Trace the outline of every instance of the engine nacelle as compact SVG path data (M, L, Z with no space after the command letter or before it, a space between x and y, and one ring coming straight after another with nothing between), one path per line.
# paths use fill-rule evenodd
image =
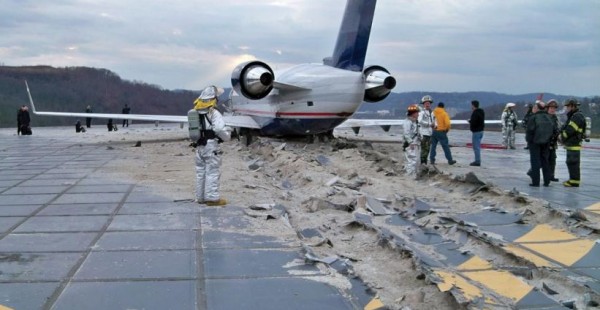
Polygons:
M396 81L394 77L390 75L388 70L380 66L368 66L363 72L365 80L365 87L364 102L377 102L385 99L396 85Z
M250 61L238 65L232 72L231 79L232 86L238 94L240 94L249 99L256 100L261 99L268 95L273 88L274 74L272 69L266 64L260 61Z

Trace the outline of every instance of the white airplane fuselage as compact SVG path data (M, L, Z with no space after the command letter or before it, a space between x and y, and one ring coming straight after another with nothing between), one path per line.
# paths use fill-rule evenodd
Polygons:
M276 88L265 98L258 100L250 100L233 91L230 98L229 109L235 114L249 115L261 126L260 133L266 135L299 135L316 134L330 131L355 113L360 106L364 97L365 83L362 72L344 70L321 64L302 64L276 73L277 82L298 86L306 89L281 92Z

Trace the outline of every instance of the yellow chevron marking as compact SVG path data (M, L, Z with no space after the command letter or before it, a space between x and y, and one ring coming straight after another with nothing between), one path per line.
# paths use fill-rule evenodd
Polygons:
M441 270L436 270L435 273L437 275L444 281L436 284L441 292L446 292L455 287L462 291L464 297L468 300L473 300L477 298L483 298L483 295L480 289L470 283L464 278L456 274L449 272Z
M384 305L380 300L378 297L374 297L364 308L364 310L376 310L384 307Z
M585 208L585 210L586 210L593 213L600 214L600 202L598 202L594 204Z
M536 242L559 241L570 240L577 239L577 237L563 230L559 230L547 224L541 224L534 227L531 231L519 238L514 241L514 243Z
M587 254L594 247L594 242L590 240L583 239L564 242L542 243L534 243L522 244L522 246L539 253L545 256L566 266L570 266L575 263Z
M550 262L541 257L538 256L531 252L511 244L504 246L504 249L508 252L525 259L533 263L535 266L540 267L551 267L555 266Z
M462 264L458 267L465 276L484 285L498 294L511 299L517 302L527 295L533 288L523 281L509 272L491 269L493 266L488 262L476 256L474 256L466 262ZM477 271L467 271L469 270L479 270ZM486 268L489 270L480 270Z

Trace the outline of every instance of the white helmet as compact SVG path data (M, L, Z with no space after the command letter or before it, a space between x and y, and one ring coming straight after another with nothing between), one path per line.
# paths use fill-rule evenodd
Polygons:
M511 102L510 102L506 104L505 108L511 108L515 106L516 106L516 104Z
M422 103L428 102L433 103L433 100L431 96L430 95L426 95L422 97L421 102Z

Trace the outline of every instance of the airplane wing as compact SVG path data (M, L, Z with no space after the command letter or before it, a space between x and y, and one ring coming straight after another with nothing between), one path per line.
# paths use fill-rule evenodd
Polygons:
M390 131L391 126L401 126L405 123L405 119L347 119L346 121L336 127L337 128L351 128L357 135L361 127L372 126L379 126L386 132ZM467 125L469 124L468 120L451 120L451 125ZM501 124L501 120L485 120L485 124Z
M180 123L187 123L187 116L165 115L158 115L136 114L121 114L99 113L86 113L64 112L49 112L37 111L28 86L27 81L25 81L30 103L32 108L33 113L37 115L48 116L56 116L73 117L86 118L91 117L91 118L114 119L126 119L130 120L153 121L171 122Z
M70 117L89 118L87 117L106 119L121 119L147 121L173 122L176 123L187 123L188 119L187 116L170 115L159 115L137 114L121 114L99 113L86 113L64 112L49 112L37 111L28 86L27 81L25 81L30 103L34 114L45 116L57 116ZM247 128L260 129L260 125L253 119L249 116L241 115L223 115L225 124L232 127L242 127Z

